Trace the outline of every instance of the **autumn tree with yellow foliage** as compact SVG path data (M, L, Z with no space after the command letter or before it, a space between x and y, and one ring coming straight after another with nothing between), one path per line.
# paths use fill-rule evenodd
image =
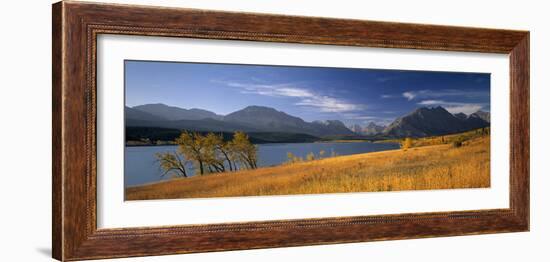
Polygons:
M235 154L235 160L239 163L246 168L251 169L257 169L257 150L256 146L251 143L247 134L241 131L234 132L233 140L229 142L229 146Z
M411 138L409 137L408 137L404 139L401 144L402 149L406 150L412 147L413 146L413 142Z
M251 143L246 133L239 131L235 132L231 141L224 141L223 136L212 133L204 135L197 132L190 132L184 131L175 141L179 149L175 152L158 153L155 155L163 171L162 176L170 173L178 177L188 177L188 173L185 166L189 163L193 164L200 175L207 173L220 173L228 171L236 171L240 169L253 169L257 168L257 147Z

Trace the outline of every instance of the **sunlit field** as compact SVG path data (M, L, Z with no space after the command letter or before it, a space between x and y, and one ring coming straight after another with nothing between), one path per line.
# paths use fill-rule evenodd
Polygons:
M193 198L251 196L309 194L384 191L442 189L475 188L490 187L490 137L487 130L476 130L462 134L410 140L402 149L387 151L294 162L274 167L269 167L185 178L179 178L147 185L126 188L126 200Z

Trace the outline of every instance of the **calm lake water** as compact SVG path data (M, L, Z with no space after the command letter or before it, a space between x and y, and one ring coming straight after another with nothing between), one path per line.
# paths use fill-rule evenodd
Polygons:
M290 152L299 157L305 158L308 153L313 152L317 158L321 150L325 151L324 157L330 157L333 152L339 156L396 149L400 148L398 143L372 143L368 142L336 143L290 143L262 144L258 145L258 166L261 167L278 165L287 161L287 153ZM177 151L177 146L140 146L136 147L125 147L125 161L124 165L125 169L125 186L130 186L159 181L165 179L170 179L170 176L160 177L162 172L155 158L155 153L164 152L173 152ZM192 166L188 167L188 174L193 174Z

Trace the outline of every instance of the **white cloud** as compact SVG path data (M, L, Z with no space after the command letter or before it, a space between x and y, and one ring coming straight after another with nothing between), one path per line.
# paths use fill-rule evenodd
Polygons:
M360 110L366 108L362 105L359 105L351 103L348 103L342 100L335 98L324 96L315 95L304 99L294 104L297 105L315 107L320 109L321 112L347 112Z
M315 95L313 94L307 90L295 88L281 88L276 90L281 96L298 97L311 97Z
M440 100L425 100L418 103L420 105L439 105L447 103L447 102Z
M451 97L472 98L476 98L489 97L489 91L471 90L446 89L445 89L441 90L427 90L409 91L402 93L402 96L406 98L410 101L416 98L420 99L437 98Z
M401 95L403 95L403 97L407 98L409 101L414 99L417 95L415 92L405 92Z
M365 108L365 105L351 103L339 98L321 95L307 89L299 87L293 84L277 84L273 85L263 84L253 84L234 82L228 82L216 81L217 83L221 83L231 87L233 87L241 89L241 93L250 94L255 94L267 96L296 98L299 100L294 105L312 107L319 109L322 112L347 112L360 110Z
M445 109L451 113L454 114L462 112L463 113L469 115L478 111L479 109L480 111L483 107L483 106L475 104L464 104L466 105L456 106L444 106Z
M484 106L484 104L472 103L450 102L445 101L441 100L425 100L418 103L416 104L422 105L433 106L438 105L443 107L448 111L453 114L459 113L463 113L469 115L477 111L482 109Z
M414 99L425 99L417 103L418 105L429 106L434 106L438 105L443 107L449 112L454 114L462 112L468 115L482 109L487 104L483 103L475 103L453 102L449 102L443 99L449 98L447 99L474 98L480 98L489 97L489 91L469 90L446 89L444 90L424 90L404 92L402 96L406 98L410 101Z

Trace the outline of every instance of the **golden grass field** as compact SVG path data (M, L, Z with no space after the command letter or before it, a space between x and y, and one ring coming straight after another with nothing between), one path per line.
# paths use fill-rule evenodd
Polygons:
M411 190L471 188L490 187L490 136L465 133L467 137L460 147L454 147L450 142L460 135L418 139L413 141L413 148L334 157L324 159L235 172L175 179L157 183L127 188L125 192L126 200L193 198L276 195L334 193Z

